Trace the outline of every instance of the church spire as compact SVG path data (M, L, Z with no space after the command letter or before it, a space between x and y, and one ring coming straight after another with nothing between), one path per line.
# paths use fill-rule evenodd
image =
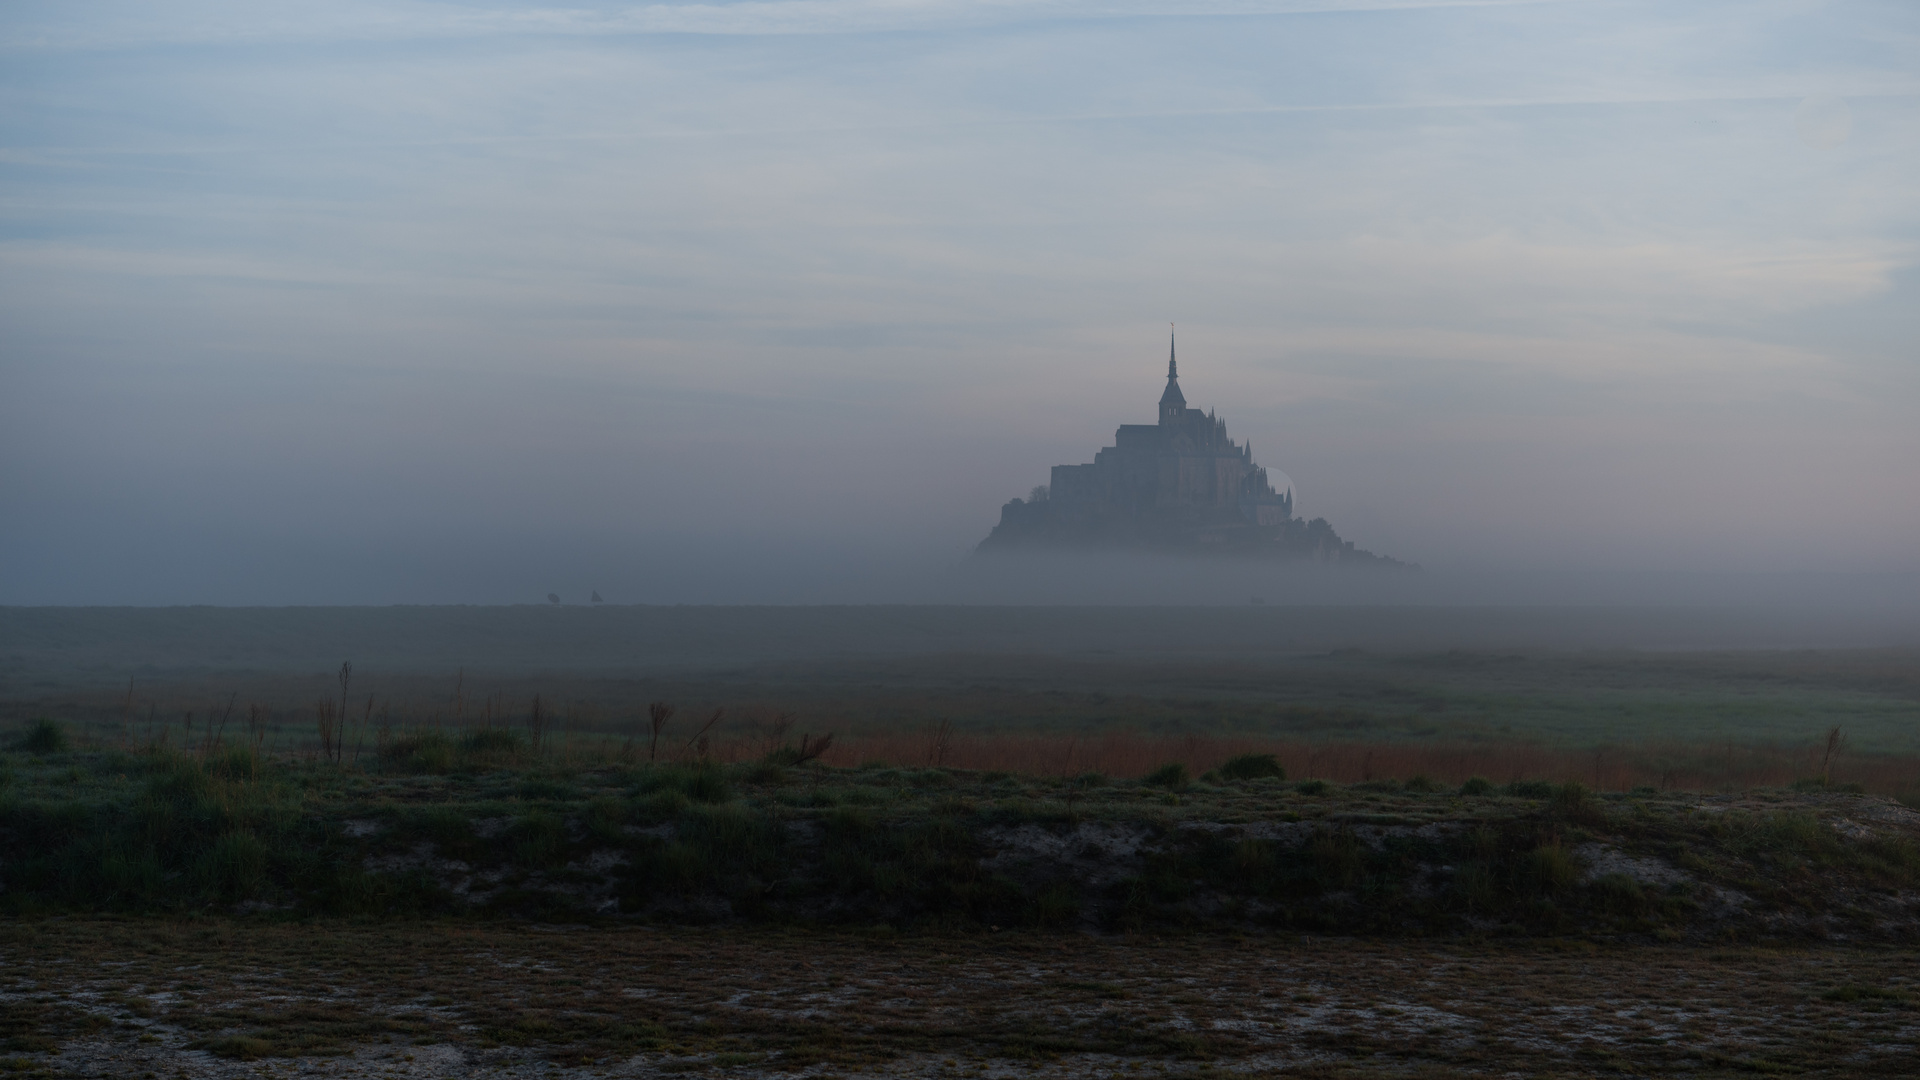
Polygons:
M1170 344L1169 367L1166 387L1159 402L1160 422L1165 424L1176 420L1184 413L1186 402L1177 382L1177 369L1171 325L1170 323Z

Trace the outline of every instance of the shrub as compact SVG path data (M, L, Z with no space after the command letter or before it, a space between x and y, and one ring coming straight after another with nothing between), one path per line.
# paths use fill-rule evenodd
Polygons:
M64 726L57 721L45 717L33 720L17 744L19 749L36 754L48 754L66 751L69 747L69 742Z
M1589 790L1583 785L1575 780L1560 787L1553 795L1550 806L1552 812L1569 820L1591 825L1604 823L1604 815L1600 807L1591 800Z
M1186 766L1182 763L1175 762L1166 764L1152 771L1143 778L1142 783L1148 786L1164 787L1170 790L1182 790L1189 784L1189 774Z
M1310 796L1317 796L1325 794L1329 790L1329 786L1324 780L1312 779L1301 782L1295 786L1295 791L1300 794Z
M1432 793L1440 790L1440 785L1430 777L1424 774L1417 774L1405 782L1404 791L1415 793Z
M1285 771L1273 754L1260 754L1248 753L1235 756L1219 767L1218 773L1225 780L1249 780L1265 778L1285 779Z
M1459 792L1462 796L1479 797L1493 795L1495 788L1491 781L1481 777L1472 777L1463 783Z
M1545 781L1515 780L1506 785L1505 794L1514 797L1540 799L1551 799L1557 793L1554 785Z

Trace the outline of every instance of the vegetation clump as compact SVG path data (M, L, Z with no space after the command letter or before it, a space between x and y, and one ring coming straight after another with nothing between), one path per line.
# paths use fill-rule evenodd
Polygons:
M33 721L17 742L18 749L37 755L44 755L64 752L70 747L65 727L55 720L43 717Z
M1510 797L1533 799L1552 799L1556 793L1556 786L1546 781L1530 780L1515 780L1506 785L1504 793Z
M1227 780L1250 780L1270 778L1284 780L1287 775L1274 754L1244 753L1231 758L1219 767L1217 771L1220 777Z
M1165 788L1171 791L1179 791L1187 788L1191 780L1185 763L1174 762L1163 765L1155 769L1140 781L1146 786Z
M540 918L769 919L898 926L1154 928L1221 925L1350 933L1442 933L1495 926L1504 933L1717 934L1728 924L1775 935L1839 922L1860 936L1907 924L1881 899L1920 887L1920 844L1871 796L1773 789L1697 814L1702 797L1595 792L1578 783L1470 781L1445 800L1429 777L1338 786L1319 779L1282 784L1264 754L1235 758L1199 784L1175 761L1134 780L1089 773L1040 777L945 768L836 768L787 756L728 765L692 751L649 764L641 754L580 758L521 740L427 731L383 740L374 756L273 757L249 742L43 755L19 748L0 756L1 912L216 910L397 917L456 913Z

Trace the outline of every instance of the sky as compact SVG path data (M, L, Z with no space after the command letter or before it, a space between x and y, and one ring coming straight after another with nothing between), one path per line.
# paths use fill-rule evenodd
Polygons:
M909 600L931 569L951 568L1052 465L1090 461L1120 423L1152 422L1173 321L1178 323L1183 387L1349 540L1440 573L1882 575L1920 570L1920 5L1898 2L1486 3L785 0L738 3L13 2L0 9L0 604L260 604L580 601L593 589L615 602Z

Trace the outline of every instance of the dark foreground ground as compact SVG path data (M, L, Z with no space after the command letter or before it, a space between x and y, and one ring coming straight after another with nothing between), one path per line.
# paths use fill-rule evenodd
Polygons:
M10 1076L845 1076L1523 1076L1680 1075L1911 1076L1920 1057L1920 987L1914 951L1401 942L1196 936L1122 938L994 932L954 937L903 937L762 929L613 928L449 923L374 924L65 919L0 923L0 1069Z

